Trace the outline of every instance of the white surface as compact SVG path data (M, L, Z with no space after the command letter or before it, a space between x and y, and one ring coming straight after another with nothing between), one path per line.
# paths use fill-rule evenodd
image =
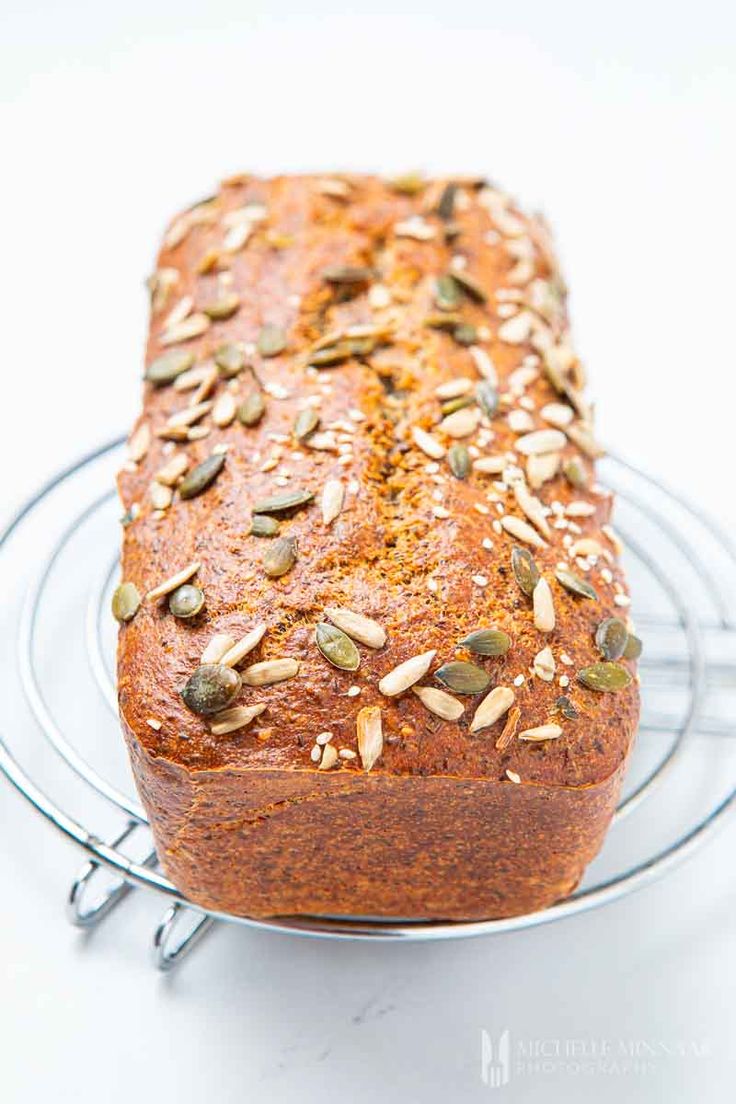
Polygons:
M484 171L552 218L569 282L578 345L590 368L603 436L708 505L730 524L736 521L729 464L733 412L732 312L736 177L731 149L736 91L733 7L708 1L692 6L657 3L426 3L369 15L347 15L339 5L269 5L176 3L3 5L0 77L3 348L3 467L8 508L50 471L126 426L135 410L146 309L143 285L164 220L230 171L328 167ZM88 939L65 926L61 903L79 858L4 788L0 792L0 1097L11 1104L54 1098L79 1101L220 1100L474 1101L496 1094L480 1080L480 1035L510 1029L513 1040L560 1040L560 1046L638 1045L638 1069L579 1069L555 1057L547 1070L515 1071L499 1100L722 1102L733 1052L736 951L734 940L733 829L660 885L603 911L528 933L451 945L354 947L221 928L171 978L154 975L143 947L161 904L137 894Z

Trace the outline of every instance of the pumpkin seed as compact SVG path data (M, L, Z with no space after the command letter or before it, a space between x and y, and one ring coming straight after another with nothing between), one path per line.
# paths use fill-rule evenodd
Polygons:
M157 386L163 386L172 382L180 375L191 368L194 363L195 358L192 352L174 349L164 353L149 364L145 372L145 379Z
M433 687L413 686L412 691L422 702L431 713L445 720L455 721L464 713L464 705L446 692Z
M200 715L209 715L217 713L229 706L242 688L241 676L235 671L220 664L204 664L197 668L190 677L181 693L184 702L191 711Z
M230 379L235 377L242 371L245 366L245 358L243 350L237 345L233 343L226 343L218 348L215 352L214 356L214 360L221 377L225 379Z
M459 286L450 274L442 274L437 279L435 289L435 302L438 308L443 311L455 311L460 305L462 301L462 295Z
M319 622L315 630L315 639L318 647L323 656L334 666L341 670L354 671L360 666L360 655L357 648L351 639L338 628L325 622Z
M295 438L300 441L304 440L312 434L317 428L320 422L320 418L314 408L310 407L301 411L295 420L293 432Z
M413 684L419 681L427 672L436 653L434 649L410 658L393 669L379 681L378 688L381 693L387 696L395 696L410 688Z
M467 478L472 466L469 452L466 446L460 443L454 443L448 451L448 463L453 474L458 479L463 479Z
M486 689L490 683L490 676L483 670L474 664L464 661L452 661L440 667L435 673L435 677L450 689L457 693L470 695L480 693Z
M532 597L536 586L540 578L540 573L530 552L526 549L516 545L512 550L511 559L512 570L515 578L520 588L528 597Z
M487 300L487 295L485 291L478 281L468 273L459 269L452 272L452 277L466 295L472 300L477 303L485 303Z
M314 496L312 492L304 490L298 490L261 500L253 505L252 510L254 514L268 514L284 512L304 505L310 502Z
M474 405L476 401L474 396L470 395L462 395L451 399L443 403L441 409L443 416L448 415L466 407Z
M382 717L380 708L376 706L360 708L356 720L358 750L363 768L366 772L370 771L382 753L383 748Z
M625 649L623 653L623 658L630 660L635 660L639 658L642 652L643 645L641 640L633 633L629 633L628 636Z
M136 614L141 604L141 596L135 584L128 582L123 582L118 586L113 594L111 606L113 615L118 622L123 623L130 621Z
M441 219L448 221L452 219L454 212L455 198L458 188L457 183L449 182L444 188L440 197L437 208L437 213Z
M595 644L605 660L614 661L624 656L628 640L628 632L624 623L618 618L613 617L606 619L599 624L595 634Z
M578 718L579 714L569 697L565 695L561 695L556 699L555 706L558 711L568 720L574 720Z
M375 274L373 270L366 267L345 265L347 266L331 266L323 270L322 275L323 279L327 282L336 285L354 285L368 282L374 278Z
M277 519L267 515L254 514L251 518L251 525L250 534L257 537L262 537L269 538L275 536L279 531L280 525Z
M184 499L190 499L198 495L208 488L215 480L224 466L226 458L224 454L214 454L204 460L183 478L178 488L180 497Z
M509 649L511 642L510 638L504 631L491 629L475 630L459 642L473 653L490 656L497 656L505 654Z
M556 580L567 590L576 596L593 600L598 600L598 595L594 588L585 580L564 568L558 568L555 573Z
M264 414L266 409L264 398L260 390L252 390L238 406L236 411L236 415L239 421L244 425L250 427L255 426L260 421Z
M258 351L262 357L273 357L278 355L285 350L287 342L286 335L284 331L281 327L274 324L265 324L258 335L257 344Z
M423 191L426 185L426 180L418 173L412 172L403 174L388 181L388 186L394 191L403 195L413 196L418 194Z
M463 323L461 316L455 313L442 313L438 314L434 313L429 315L425 319L425 325L431 328L436 329L451 331Z
M582 684L590 689L601 692L614 692L624 689L629 686L632 680L631 674L620 664L613 662L599 662L579 671L577 677Z
M241 301L239 296L234 293L230 293L223 296L219 299L207 305L203 306L202 310L211 320L225 320L230 318L237 312L240 307Z
M202 610L205 600L204 592L198 587L191 584L184 584L171 593L168 600L169 611L178 618L185 619L194 617Z
M466 322L462 322L453 328L453 338L459 344L465 346L470 346L475 345L478 339L478 335L476 327L470 323Z
M492 418L498 409L499 401L499 395L497 389L491 382L484 380L477 385L476 392L476 397L478 404L484 413L488 418Z
M370 618L343 607L325 607L325 613L336 626L353 639L372 648L382 648L386 642L386 633L382 626Z
M562 467L563 473L565 477L572 486L578 489L582 489L586 487L588 482L588 478L585 466L580 458L576 457L572 457L565 460Z
M263 661L252 665L244 670L242 674L242 681L249 686L257 686L272 685L289 679L296 676L299 670L299 662L295 659L288 657Z
M470 732L473 733L493 724L514 704L515 694L510 688L499 686L493 689L481 702L476 711L470 726Z
M272 545L267 548L263 558L263 566L267 575L274 578L280 577L288 573L296 563L297 555L296 539L289 537L283 537L275 540Z

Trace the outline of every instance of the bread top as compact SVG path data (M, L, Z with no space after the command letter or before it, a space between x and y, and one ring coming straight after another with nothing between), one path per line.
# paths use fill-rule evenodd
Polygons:
M609 521L611 497L594 482L596 453L581 365L570 348L564 291L543 222L527 217L497 188L476 180L433 181L343 176L236 177L223 183L217 195L182 214L169 226L153 278L147 365L171 350L189 352L193 367L169 386L145 383L145 401L118 484L126 513L121 575L144 595L191 563L200 565L191 581L205 592L205 610L190 621L171 616L166 600L144 600L132 620L120 626L119 695L123 720L148 752L190 769L297 769L494 779L567 786L593 785L619 768L629 749L639 710L636 680L617 692L599 692L578 681L579 672L603 660L595 632L608 617L628 620L628 598ZM238 640L261 624L266 633L238 668L289 656L298 661L298 674L276 684L243 688L232 704L267 707L245 727L219 735L180 696L215 633ZM315 644L315 628L337 606L375 620L387 635L380 649L359 643L360 667L352 672L333 667ZM443 689L465 707L458 721L437 717L412 689L387 697L377 683L404 660L435 652L419 685ZM549 587L556 626L544 632L544 594L537 612L512 571L513 547L526 548ZM253 506L266 498L304 491L314 498L278 515L278 538L250 535ZM435 678L438 667L469 660L491 680L484 692L463 696ZM180 496L175 473L224 451L224 466L211 484L193 498ZM513 691L515 711L471 733L476 710L494 686ZM460 641L482 628L503 630L511 646L500 656L473 655ZM372 764L356 740L365 707L379 707L382 739ZM296 563L280 578L265 573L263 559L281 537L296 539ZM243 425L231 411L258 389L266 411L256 425ZM555 577L561 566L594 588L595 598L574 595ZM214 364L224 345L245 367L228 380ZM518 735L548 724L552 739L525 739ZM325 734L352 759L323 753ZM324 523L322 495L329 482L327 517L343 499L338 515ZM634 663L621 657L617 669L634 673Z

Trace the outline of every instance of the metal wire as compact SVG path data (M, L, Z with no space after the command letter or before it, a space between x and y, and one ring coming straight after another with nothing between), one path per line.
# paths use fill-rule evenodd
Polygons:
M126 817L123 830L108 844L60 808L34 781L0 737L0 768L17 790L52 824L85 852L90 860L72 886L67 905L72 922L85 927L97 922L122 900L131 887L138 886L163 894L171 903L154 934L154 958L160 969L170 969L199 941L217 918L262 929L333 938L430 940L506 932L535 926L607 903L644 886L671 869L714 833L736 805L736 790L726 795L693 826L668 846L634 866L543 911L500 920L465 922L400 922L321 917L302 917L259 920L203 910L189 901L155 867L155 852L151 849L137 862L122 851L135 832L146 831L147 820L142 806L101 776L76 750L47 704L36 662L38 620L45 606L48 583L67 545L112 496L110 491L96 497L67 525L30 588L21 616L18 637L18 658L25 697L43 736L80 779L108 804ZM642 517L656 521L657 529L691 568L697 568L716 613L701 613L633 534L622 527L627 549L660 586L676 619L653 618L647 623L681 636L682 654L646 660L645 668L670 685L673 673L688 696L680 718L651 712L641 730L671 732L675 737L655 767L620 804L614 817L617 824L639 807L669 777L686 743L695 732L731 733L733 729L722 716L701 717L712 675L733 686L733 667L707 663L702 633L715 627L729 632L732 620L720 586L703 569L702 561L660 508L653 506L641 489L674 499L720 547L736 568L736 551L723 534L716 532L679 496L669 495L659 484L638 472L626 461L614 458L613 465L636 480L639 491L618 488L618 496ZM85 644L92 677L109 711L116 713L115 690L101 635L101 613L117 570L117 552L92 582L85 609ZM34 511L61 486L120 446L122 438L94 451L49 481L19 512L0 537L0 552ZM119 878L92 904L86 899L99 869L109 870Z

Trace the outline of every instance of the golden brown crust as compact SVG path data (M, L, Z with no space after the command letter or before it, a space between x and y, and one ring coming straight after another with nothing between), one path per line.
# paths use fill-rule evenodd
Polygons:
M617 693L597 693L576 682L577 671L601 659L593 635L603 618L627 616L626 593L608 523L610 498L593 483L591 460L581 458L592 485L577 489L559 472L530 492L544 504L545 545L530 550L552 593L557 625L543 633L510 568L514 539L500 524L509 515L530 524L514 488L530 471L518 443L529 431L550 430L567 409L576 411L558 454L580 460L581 431L590 452L580 366L569 351L563 295L543 226L524 218L501 193L467 184L457 190L450 222L436 213L445 185L434 181L410 196L373 177L289 178L229 181L213 200L174 221L158 261L147 364L166 350L160 338L180 325L204 332L172 347L191 350L204 374L222 343L240 343L248 369L202 394L148 384L131 462L120 475L121 498L136 518L124 529L123 576L143 594L192 561L202 564L194 580L206 593L205 611L189 623L172 617L165 602L146 602L120 633L118 697L136 774L166 871L191 897L210 907L256 914L314 911L452 917L512 914L549 903L570 890L603 838L639 714L636 683ZM279 684L241 691L236 704L264 703L268 708L247 727L219 736L185 706L179 693L214 633L239 637L265 623L264 639L239 666L290 655L300 661L299 674ZM378 689L379 680L403 661L433 649L437 654L421 684L439 686L432 672L455 659L472 660L497 685L512 688L521 718L512 740L496 749L506 719L472 734L469 727L484 694L459 698L466 710L458 721L441 721L410 691L388 699ZM329 665L314 643L315 626L334 605L374 618L388 633L379 650L359 644L360 668L350 673ZM260 562L270 541L249 535L251 506L262 498L306 488L316 500L282 517L280 534L297 540L297 564L282 578L269 577ZM490 373L487 357L497 373L500 408L461 440L445 434L437 386ZM265 391L266 415L250 428L206 408L190 441L166 441L168 419L197 399L244 398L256 379ZM156 473L181 454L191 467L226 445L225 467L204 493L190 499L149 490ZM356 754L358 711L380 706L384 747L368 775L358 754L320 770L313 756L317 734L331 732L331 746ZM453 271L473 278L456 312L477 331L470 347L426 320L438 315L436 279ZM308 353L330 333L358 325L378 332L356 355L330 368L308 367ZM416 444L426 430L445 449L459 441L472 459L506 456L504 473L454 476L445 455L433 461ZM473 656L458 643L474 629L505 630L512 646L500 657ZM342 483L343 508L329 526L323 523L319 498L328 479ZM561 563L594 586L597 600L574 597L554 577ZM260 356L255 343L267 323L285 331L286 348L279 356ZM306 408L319 413L318 440L295 441L294 420ZM369 269L368 277L350 286L324 278L336 265ZM533 743L518 736L549 722L561 725L561 737ZM228 318L207 323L201 312L234 296L238 306ZM555 664L550 682L534 673L536 656L548 646ZM557 701L565 693L578 718L562 716Z

